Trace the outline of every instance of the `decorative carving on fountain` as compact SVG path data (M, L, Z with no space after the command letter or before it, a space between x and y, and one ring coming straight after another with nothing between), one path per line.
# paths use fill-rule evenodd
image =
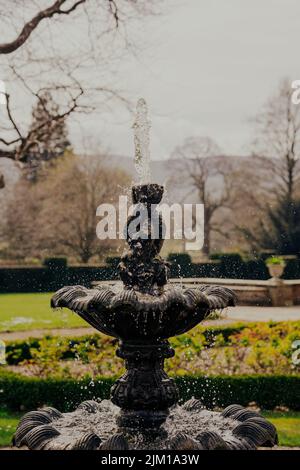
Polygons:
M136 434L143 436L137 445L145 448L190 449L250 449L260 445L272 446L278 441L275 427L259 415L238 405L232 405L220 413L206 411L199 400L192 399L183 406L180 413L184 412L199 423L199 429L190 436L190 428L175 432L182 424L176 413L178 393L175 383L164 371L164 360L175 355L168 342L168 338L188 331L207 317L211 311L235 305L235 293L226 287L202 285L196 288L185 289L180 286L167 285L168 265L159 255L163 242L163 222L158 213L159 227L158 237L153 237L151 218L163 196L163 187L156 184L143 184L132 187L132 202L146 209L147 218L145 226L147 237L130 237L128 228L134 216L129 217L127 224L127 239L129 248L123 256L119 266L120 276L125 286L121 289L100 285L91 290L81 286L68 286L61 289L52 297L51 307L66 307L75 312L96 329L119 340L118 356L125 360L126 373L112 386L109 425L113 433L105 438L91 431L107 420L107 403L92 401L83 402L74 413L74 426L83 421L88 432L75 439L61 436L70 430L69 418L52 408L28 413L21 420L13 442L18 446L25 445L32 449L106 449L110 450L134 448ZM143 139L143 133L136 122L136 153L147 152L147 138ZM220 424L220 432L207 431L207 413ZM142 120L146 133L150 128L145 115ZM144 103L140 103L140 112L144 111ZM206 428L201 430L202 419ZM116 407L122 409L117 415ZM225 422L230 432L229 438Z
M117 421L119 426L124 429L143 428L148 429L159 428L165 421L168 415L168 408L176 404L178 400L178 392L174 380L169 378L163 369L164 363L164 359L174 355L174 351L170 346L167 341L161 341L156 344L138 344L122 343L117 351L117 355L124 359L127 371L121 378L117 380L111 391L111 401L116 405L120 407L122 411Z
M155 184L145 184L132 187L132 196L133 204L144 209L147 214L146 227L140 227L145 234L145 238L140 237L136 239L130 236L129 231L130 224L135 220L136 216L133 215L128 218L126 229L126 238L130 249L124 254L119 265L119 270L121 279L126 287L136 289L141 292L152 294L160 291L163 286L167 283L168 265L159 255L161 249L163 244L163 224L162 217L157 210L157 206L161 201L164 189L163 186ZM150 221L154 218L158 220L158 238L153 237L153 228Z

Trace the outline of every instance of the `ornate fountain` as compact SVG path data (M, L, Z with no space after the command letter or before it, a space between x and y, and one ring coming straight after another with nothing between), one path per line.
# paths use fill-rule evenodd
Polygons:
M168 265L159 255L163 242L163 223L157 207L162 198L164 187L148 183L149 175L149 125L145 100L140 100L138 104L137 120L134 125L135 134L136 162L142 183L132 187L132 199L134 204L145 210L148 218L143 226L144 236L132 237L129 228L135 216L128 217L126 231L129 248L123 256L119 265L119 271L123 286L97 285L93 290L80 286L68 286L61 289L52 297L51 307L67 307L79 315L97 330L119 340L117 355L125 360L126 372L111 388L111 400L91 400L81 403L73 413L62 413L50 407L27 413L21 420L14 437L14 444L19 447L26 446L31 449L63 450L93 449L97 450L154 449L198 450L203 449L253 449L259 446L273 446L277 441L277 433L273 425L256 412L237 405L228 406L222 413L205 410L200 399L191 399L181 407L177 403L179 398L176 383L164 372L164 360L173 356L174 352L167 339L188 331L207 317L212 311L235 305L235 294L226 287L202 286L191 288L167 284ZM155 239L152 232L151 216L155 210L159 224L159 234Z

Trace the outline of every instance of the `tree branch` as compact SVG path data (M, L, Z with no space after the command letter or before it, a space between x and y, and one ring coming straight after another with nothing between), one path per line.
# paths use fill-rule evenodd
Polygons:
M39 12L29 21L25 24L20 33L16 39L8 43L0 44L0 54L9 54L15 51L19 48L25 43L32 33L37 27L42 20L48 18L52 18L56 14L61 15L65 15L69 14L77 8L81 4L87 0L79 0L73 4L70 8L66 10L62 10L61 7L67 0L56 0L53 5Z

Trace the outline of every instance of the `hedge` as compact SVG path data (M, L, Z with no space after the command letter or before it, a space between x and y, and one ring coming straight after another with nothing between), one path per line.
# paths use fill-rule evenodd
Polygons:
M54 291L66 285L80 284L89 287L92 281L114 280L119 278L117 268L120 258L116 257L106 258L106 266L68 266L65 258L48 258L42 267L21 267L0 267L0 293L29 292L47 292ZM232 254L212 255L212 260L205 263L192 263L189 255L182 253L174 253L167 256L170 263L170 277L198 277L267 280L269 275L263 259L243 261L239 254ZM292 259L287 262L283 278L288 279L300 279L300 259Z
M284 406L294 410L300 410L300 376L257 376L194 376L174 377L179 389L181 403L193 397L200 398L208 409L216 406L225 407L232 403L238 403L245 406L254 401L263 409L273 409L277 406ZM74 379L43 379L27 377L5 372L0 374L0 407L6 407L13 410L30 410L45 405L53 406L65 412L72 410L83 400L98 398L109 398L110 392L114 379L98 377L91 382L91 377L78 381Z
M43 265L50 268L54 269L58 269L65 268L67 265L67 258L65 257L57 257L53 258L53 257L51 258L45 258L43 262Z
M300 376L275 376L254 375L250 376L236 376L184 377L176 379L180 394L181 401L185 401L194 396L203 400L204 405L209 408L215 406L225 407L232 403L238 403L245 406L252 402L257 403L262 409L273 409L277 406L284 406L294 410L300 410Z
M43 267L30 267L0 268L0 293L33 292L49 292L54 291L66 285L76 285L78 284L90 287L92 281L98 280L100 281L118 279L115 267L109 266L67 266L55 264L53 262Z

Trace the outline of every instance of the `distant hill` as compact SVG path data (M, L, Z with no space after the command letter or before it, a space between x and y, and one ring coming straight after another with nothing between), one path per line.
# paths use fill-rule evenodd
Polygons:
M157 160L151 161L151 167L152 181L165 186L165 197L172 202L182 202L185 197L190 190L190 187L187 183L187 177L183 172L178 179L178 174L176 174L176 167L180 161L173 159L168 159L166 160ZM134 165L133 158L113 155L109 157L109 165L122 169L132 177L133 181L137 181L137 174ZM241 162L249 162L249 165L253 164L252 157L229 156L219 155L221 156L208 157L215 162L216 168L221 160L227 159L229 160L238 166ZM215 184L217 191L222 180L217 176L212 184ZM187 202L195 202L195 196L191 195L184 200ZM175 175L178 182L175 187L174 180Z

